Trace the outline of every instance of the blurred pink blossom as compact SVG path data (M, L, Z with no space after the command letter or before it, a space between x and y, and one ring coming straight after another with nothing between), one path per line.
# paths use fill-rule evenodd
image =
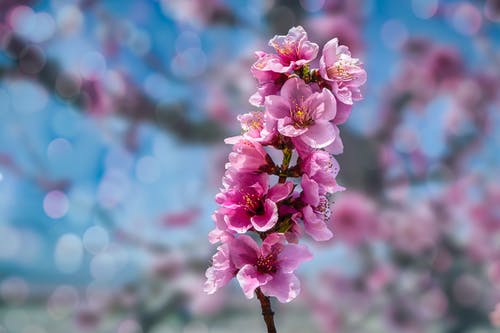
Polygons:
M336 201L332 208L331 224L335 238L353 246L357 246L364 242L375 239L379 236L378 226L375 203L368 197L358 192L348 191Z

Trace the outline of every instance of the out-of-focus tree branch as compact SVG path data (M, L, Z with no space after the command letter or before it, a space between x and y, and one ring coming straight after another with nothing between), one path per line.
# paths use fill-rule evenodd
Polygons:
M96 88L92 82L84 79L82 82L68 73L53 59L45 59L43 54L34 51L30 43L13 34L4 27L0 32L0 37L4 42L2 50L14 59L14 65L6 67L0 67L0 77L21 77L33 80L39 83L49 91L72 103L82 110L88 109L96 96ZM164 105L156 102L146 95L128 79L125 83L127 93L119 97L113 97L111 103L111 111L134 122L141 121L153 123L160 127L165 129L184 141L189 142L213 142L218 141L227 134L225 130L215 121L208 119L196 120L190 119L186 111L186 104L174 104ZM25 64L40 65L41 69L35 73L28 73L20 67L21 62ZM70 96L62 96L57 88L62 89L74 89L75 93Z

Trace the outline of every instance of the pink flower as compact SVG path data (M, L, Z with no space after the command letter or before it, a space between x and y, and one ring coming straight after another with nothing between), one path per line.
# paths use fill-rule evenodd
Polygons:
M335 137L334 141L330 144L322 149L331 154L337 155L342 153L344 148L342 140L340 136L340 131L338 127L332 123L334 132L332 133ZM299 156L303 159L307 158L312 153L317 150L308 145L304 142L300 140L293 140L295 147Z
M386 225L391 243L396 248L408 254L417 255L423 253L424 251L435 247L439 239L440 226L433 210L425 201L421 203L413 203L413 207L404 207L404 209L390 210L384 213L382 220Z
M268 187L269 176L265 174L253 184L246 183L245 180L217 196L217 201L224 209L225 216L224 219L229 230L235 231L242 234L252 228L260 232L264 232L272 228L278 220L278 207L277 203L287 198L293 190L293 183L289 182L282 184L279 183L270 188Z
M281 73L296 69L310 62L316 58L319 49L318 45L309 41L307 34L301 26L293 27L289 30L287 35L278 35L274 37L269 41L269 45L274 48L278 55L281 67L277 72L281 72ZM279 69L277 65L275 69Z
M223 187L222 192L226 192L228 190L232 188L249 186L257 182L262 182L262 183L267 181L268 175L261 173L243 173L239 172L234 168L230 167L225 170L224 176L222 180ZM218 197L223 194L218 194L215 201L219 203Z
M344 190L344 188L338 185L336 181L336 177L340 168L335 158L325 151L317 150L308 155L308 156L300 165L303 172L313 181L318 184L320 189L325 192L334 193L338 191Z
M228 229L226 224L224 220L224 214L225 208L221 208L212 214L212 219L215 223L215 228L209 232L208 237L210 243L215 244L221 242L226 242L233 237L234 231Z
M271 158L264 149L260 143L243 138L230 138L226 139L226 143L234 143L233 150L229 155L229 163L226 167L233 167L237 172L241 172L245 173L262 171L268 163L270 165L274 164Z
M281 90L281 96L272 95L266 98L266 107L269 114L277 120L277 129L282 135L293 138L295 140L300 141L313 148L325 148L334 142L336 132L334 126L330 121L334 119L336 114L335 98L328 89L324 89L320 92L313 93L312 89L302 80L298 78L290 78L283 86Z
M240 115L237 118L240 123L242 131L242 134L237 136L226 138L225 143L234 144L243 139L257 142L264 146L270 144L275 139L278 134L276 127L276 120L268 115L267 113L260 111L255 111Z
M272 140L275 134L276 136L275 124L275 120L269 117L267 113L260 111L256 111L243 114L238 116L237 118L241 125L242 131L243 132L242 136L247 139L262 143L266 143Z
M269 54L259 51L255 53L258 58L251 68L251 73L258 82L258 90L249 99L250 104L257 106L263 106L266 96L278 94L282 85L287 79L287 75L280 72L276 72L276 70L280 71L282 70L282 66L277 56L273 54Z
M217 252L212 258L212 266L208 268L205 275L207 279L204 285L204 291L209 294L213 294L220 288L227 284L235 275L237 271L235 267L230 259L230 242L221 245L217 248Z
M282 36L276 36L269 41L269 45L274 48L277 54L270 54L260 51L255 53L258 58L251 68L251 72L258 82L259 86L258 91L250 97L249 102L255 106L263 106L266 96L277 94L283 84L287 79L287 73L291 73L316 58L319 48L317 44L308 41L307 34L301 26L290 28L288 35Z
M259 76L261 72L288 73L310 62L316 58L319 48L317 44L310 42L304 29L300 26L289 29L288 35L277 35L269 41L269 46L274 48L277 54L268 54L264 52L256 52L258 59L256 63L252 66L252 72L257 79L264 79ZM271 75L271 73L267 73L264 75Z
M348 47L342 45L338 45L338 39L334 38L325 44L320 61L320 73L323 79L329 83L333 92L339 101L348 105L352 105L354 100L358 100L362 98L359 87L366 82L366 73L362 66L362 63L356 58L352 58ZM346 116L342 115L345 121Z
M235 266L239 270L236 276L239 283L242 288L245 295L249 299L253 298L256 289L260 287L263 293L268 296L275 296L281 303L289 302L295 298L300 292L300 282L293 272L303 262L312 259L312 255L305 245L286 244L284 236L279 234L270 234L263 242L261 247L250 237L245 235L238 237L231 245L230 250L231 258Z
M343 195L335 204L332 214L332 219L333 229L337 237L351 245L355 246L365 241L368 241L370 237L377 237L376 212L375 205L368 197L354 192L350 192Z
M306 233L310 236L316 241L325 241L331 239L333 235L327 224L330 218L331 213L330 206L330 202L326 196L320 196L317 205L313 206L309 205L305 205L301 210L301 214L304 224L304 229ZM296 216L292 217L295 221Z

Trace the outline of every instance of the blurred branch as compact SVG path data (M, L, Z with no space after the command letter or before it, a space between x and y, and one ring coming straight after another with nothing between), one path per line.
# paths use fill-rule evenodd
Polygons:
M51 59L45 60L43 54L36 52L29 52L31 45L20 37L13 34L5 29L0 32L0 39L5 40L4 51L15 60L15 64L10 67L0 66L0 77L21 77L38 82L50 92L57 95L73 104L80 109L89 109L96 96L96 88L90 80L79 83L77 78L72 77L69 73L65 72L55 60ZM218 141L226 135L226 131L216 121L208 119L196 120L190 119L186 111L186 106L182 104L164 105L157 103L146 95L129 80L127 80L126 95L118 97L113 97L111 103L113 111L133 122L140 121L152 123L170 132L183 141L209 143ZM69 98L61 95L57 88L58 81L64 80L65 87L81 87L78 91ZM25 73L20 66L20 61L31 64L44 64L40 71L34 74Z

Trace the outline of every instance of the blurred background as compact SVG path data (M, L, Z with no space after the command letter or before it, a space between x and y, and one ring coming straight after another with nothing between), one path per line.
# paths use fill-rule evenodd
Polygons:
M211 215L229 149L222 138L239 133L235 115L253 110L247 100L257 88L249 70L255 50L268 50L267 42L274 34L285 34L292 25L304 25L311 40L321 45L335 36L365 63L368 76L364 100L355 106L351 117L341 129L346 152L338 158L341 166L339 182L349 189L336 196L331 224L335 237L329 244L311 245L316 259L301 266L302 293L292 304L274 304L279 332L346 333L372 332L423 333L495 332L494 323L500 324L500 313L490 316L500 297L500 0L455 1L437 0L368 1L356 0L242 0L70 1L0 0L0 333L49 333L86 332L151 333L264 332L258 301L247 301L234 281L214 296L203 295L204 272L215 249L206 239L213 226Z

